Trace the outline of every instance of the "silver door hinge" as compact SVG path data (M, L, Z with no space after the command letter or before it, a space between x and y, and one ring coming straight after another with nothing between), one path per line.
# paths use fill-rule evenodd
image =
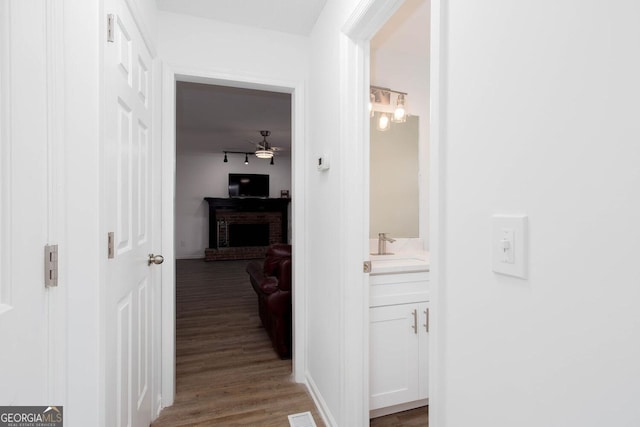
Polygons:
M45 245L44 254L44 279L46 287L58 287L58 245Z
M366 273L370 273L371 271L372 266L371 265L371 261L364 261L363 264L363 272Z
M108 232L108 259L113 259L115 255L114 252L114 232Z
M107 17L107 42L114 42L114 27L115 15L113 14L108 14Z

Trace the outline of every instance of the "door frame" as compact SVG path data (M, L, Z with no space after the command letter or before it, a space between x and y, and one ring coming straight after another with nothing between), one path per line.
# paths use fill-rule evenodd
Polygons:
M405 0L362 0L342 27L341 55L342 79L341 95L342 123L342 141L349 141L341 154L347 158L358 158L360 162L350 162L351 175L362 176L363 183L359 190L367 194L363 197L345 197L345 209L367 218L366 224L347 229L345 242L350 249L345 256L344 283L357 283L361 286L348 286L345 292L346 301L355 301L351 305L346 304L344 312L346 321L344 339L343 373L348 371L350 376L343 375L343 405L347 425L367 425L369 417L369 297L368 276L348 267L369 258L369 233L368 226L369 196L369 120L365 107L369 101L370 69L369 41ZM445 214L444 210L445 178L445 156L443 131L441 127L445 88L442 77L447 67L443 49L444 38L443 33L445 13L442 6L443 0L431 0L430 43L430 66L429 195L428 214L430 259L430 305L429 386L429 424L436 427L444 424L444 398L441 394L444 375L444 332L440 321L443 317L445 289L444 258ZM363 400L354 401L354 396L364 396ZM363 337L355 342L349 338Z
M293 349L292 366L294 382L305 383L306 359L306 263L307 263L305 237L307 228L306 199L305 193L307 148L307 130L305 114L306 108L306 84L305 80L295 81L268 79L237 73L230 74L222 71L197 69L187 69L164 63L162 67L162 187L163 191L162 206L162 252L165 257L164 267L162 271L162 321L162 407L173 405L175 394L175 228L176 122L175 118L176 102L176 81L182 81L278 92L292 94L292 153L291 157L292 177L292 215L293 303Z
M14 257L11 250L13 240L12 219L14 215L10 200L20 182L13 182L12 171L25 165L15 165L11 155L14 143L13 132L13 121L25 119L14 115L12 101L12 76L25 70L10 65L13 52L13 29L21 20L14 21L14 6L9 2L1 2L0 7L0 98L0 315L13 310L12 289L21 285L37 286L43 296L42 307L45 321L43 325L45 339L40 346L45 358L45 376L41 378L44 397L48 403L62 405L67 401L67 332L67 264L64 259L67 246L66 204L67 190L64 174L67 157L65 153L67 145L64 136L65 105L63 19L63 4L49 1L38 5L36 11L40 16L39 22L33 19L32 39L43 48L35 59L44 62L44 90L35 101L46 103L44 124L39 124L44 134L44 141L38 142L46 147L46 169L39 174L43 188L44 202L37 207L47 215L44 224L33 224L34 227L42 226L42 243L59 245L61 258L58 263L58 287L46 288L43 280L35 283L23 284L14 281L14 273L18 264L25 261ZM34 253L30 265L37 269L43 253ZM45 24L36 28L37 24Z

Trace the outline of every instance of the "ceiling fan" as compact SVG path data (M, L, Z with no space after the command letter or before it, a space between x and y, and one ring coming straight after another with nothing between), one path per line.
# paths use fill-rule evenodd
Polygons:
M266 159L273 158L275 152L281 149L278 147L271 146L269 142L268 143L267 138L272 133L268 130L261 130L260 134L263 138L263 140L257 143L250 142L256 146L255 155L259 158L264 158Z

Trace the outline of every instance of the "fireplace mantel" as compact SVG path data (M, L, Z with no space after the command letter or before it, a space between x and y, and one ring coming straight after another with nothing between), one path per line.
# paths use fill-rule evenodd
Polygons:
M219 198L205 197L204 200L209 204L209 248L218 249L217 221L219 216L227 212L256 212L260 213L267 212L279 212L281 215L282 239L282 243L288 242L288 206L291 200L287 198Z

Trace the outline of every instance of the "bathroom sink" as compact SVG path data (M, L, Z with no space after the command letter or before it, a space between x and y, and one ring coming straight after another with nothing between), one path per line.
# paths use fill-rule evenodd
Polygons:
M427 252L424 253L403 253L380 255L375 254L370 256L372 268L371 269L371 274L383 274L409 272L424 271L429 271L429 262Z

